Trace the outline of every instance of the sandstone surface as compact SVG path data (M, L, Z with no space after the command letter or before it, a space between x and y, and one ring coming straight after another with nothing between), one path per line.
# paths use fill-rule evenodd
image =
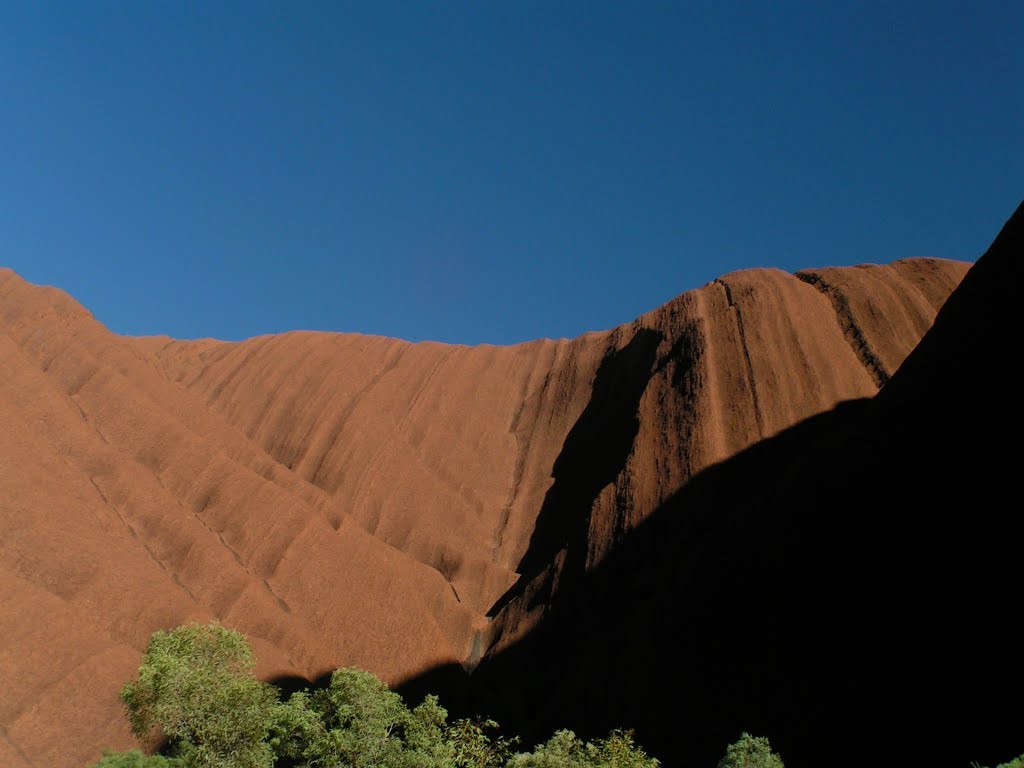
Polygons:
M704 471L846 400L871 397L892 378L971 265L932 259L912 259L887 265L811 270L793 275L770 269L732 273L611 331L502 347L416 343L363 335L297 332L236 342L114 335L68 295L0 269L0 678L0 763L13 767L82 767L106 748L131 746L117 696L153 630L216 617L252 638L263 677L316 677L342 664L362 666L397 684L437 668L474 669L482 658L494 659L531 634L563 591L585 583L638 527Z

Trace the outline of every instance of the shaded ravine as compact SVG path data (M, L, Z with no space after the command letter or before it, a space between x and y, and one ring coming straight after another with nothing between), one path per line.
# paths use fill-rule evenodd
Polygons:
M595 375L588 404L568 435L552 470L553 482L538 513L529 545L517 569L519 580L497 601L487 615L494 616L512 599L523 594L526 585L548 568L563 551L566 555L558 574L549 574L550 579L575 578L583 574L590 512L601 489L614 482L623 469L639 428L637 405L649 381L657 349L663 338L660 332L641 327L621 349L610 345ZM531 597L534 601L550 599L555 584L549 583L546 590Z
M709 430L721 424L721 408L751 412L751 442L764 433L765 426L741 303L750 300L749 286L738 300L726 276L635 323L630 343L617 350L614 338L596 374L589 403L569 433L552 472L553 481L542 506L527 550L517 568L518 580L490 609L489 652L498 653L541 618L558 591L598 562L665 497L655 499L651 507L638 506L634 493L637 477L650 472L650 458L656 465L676 461L675 484L666 483L669 493L679 489L707 465L707 453L700 444ZM850 351L852 366L861 368L873 379L888 372L874 364L851 341L849 327L856 327L856 313L847 306L842 316L831 301L821 318L836 329L835 339ZM725 399L708 388L716 372L709 369L715 359L730 360L741 369L744 386ZM650 419L649 408L641 417L641 400L656 401L666 413L665 432L678 435L673 442L657 439L652 457L651 435L638 439L641 418ZM730 343L709 348L709 324L724 324L734 330ZM852 396L871 394L876 390L870 385L845 389ZM786 393L777 384L765 388L773 402ZM602 520L595 526L598 496L611 488L600 509ZM705 296L722 297L726 300L708 311ZM755 307L754 322L764 325ZM826 394L820 403L831 406Z
M637 728L639 740L668 765L710 765L741 730L765 734L793 768L884 763L942 765L993 764L1020 751L1024 662L1011 622L1020 587L1019 516L1003 502L1015 496L1017 457L1001 437L1024 429L1009 343L1024 334L1020 313L1001 298L1005 287L1024 279L1024 205L941 310L934 326L877 397L845 403L801 422L700 473L631 532L598 566L561 590L533 631L484 660L471 677L443 667L407 683L406 691L445 690L459 713L486 712L532 742L566 726L590 737L621 726Z

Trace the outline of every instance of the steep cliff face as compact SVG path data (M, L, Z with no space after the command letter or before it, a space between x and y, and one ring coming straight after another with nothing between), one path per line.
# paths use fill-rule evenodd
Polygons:
M689 293L613 332L591 386L590 400L566 437L552 470L553 480L538 513L530 544L521 562L519 580L492 610L491 655L497 655L535 626L559 589L588 573L634 528L700 471L845 400L871 396L890 377L934 319L941 298L956 286L969 265L915 258L888 265L822 270L791 275L775 270L753 270L731 274Z
M116 695L153 629L217 617L253 638L263 676L319 674L343 663L363 666L395 683L442 664L473 667L487 649L494 658L534 627L561 590L581 581L615 551L627 534L702 470L843 400L873 395L913 348L969 265L917 258L885 266L817 270L793 275L771 270L735 272L613 331L505 347L420 344L356 335L293 333L236 343L117 337L65 294L0 270L0 598L0 680L0 761L7 765L81 766L105 747L129 744Z
M1005 289L1024 278L1024 204L942 307L932 327L899 368L884 340L911 339L919 315L879 311L880 299L905 286L886 279L887 268L814 271L798 276L834 305L843 336L867 371L888 382L875 397L843 403L791 425L695 475L606 556L600 565L561 589L537 630L489 655L474 673L471 701L537 738L560 726L590 733L634 725L640 740L669 765L709 765L740 731L767 734L790 766L860 766L880 763L935 765L994 764L1020 752L1024 658L1010 620L1020 594L1020 515L1013 501L1018 492L1019 453L1012 441L1024 426L1017 385L1019 361L1009 349L1024 331L1017 306L1005 300ZM892 270L934 286L931 263L892 264ZM925 313L942 299L925 285L902 305Z

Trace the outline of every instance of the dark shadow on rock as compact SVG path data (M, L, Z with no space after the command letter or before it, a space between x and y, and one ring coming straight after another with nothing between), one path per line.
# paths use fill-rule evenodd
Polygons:
M422 702L426 695L443 692L445 696L444 706L450 706L461 713L460 703L469 701L467 695L469 676L462 665L453 663L433 668L400 683L392 689L399 693L410 708ZM333 672L327 672L312 680L302 676L279 676L268 681L278 689L281 700L287 700L292 694L303 691L313 692L328 689Z
M639 741L668 765L712 765L741 730L767 735L791 768L827 765L843 768L877 763L961 766L1002 762L1022 751L1020 724L1024 719L1024 657L1014 625L1022 586L1018 497L1019 451L1009 449L1024 431L1015 351L1024 329L1020 306L1004 296L1024 281L1024 206L942 309L934 326L878 396L814 417L701 473L643 523L596 569L557 595L540 626L516 645L482 663L463 690L466 702L533 742L564 726L591 738L619 726L636 727Z
M655 330L641 327L622 349L609 349L596 372L588 404L568 434L552 470L553 483L545 496L528 548L517 568L520 578L488 613L493 616L531 581L553 562L560 551L565 550L569 558L562 569L570 578L582 573L590 511L601 490L616 479L624 467L639 429L638 410L640 400L651 376L662 334Z
M790 768L821 765L854 766L884 762L944 765L994 764L1020 752L1022 662L1015 636L1003 624L1014 610L1021 581L1013 529L972 515L972 503L994 501L985 491L952 489L927 472L905 482L901 471L922 471L909 463L886 475L887 453L865 434L871 403L858 400L813 418L701 473L625 540L600 567L560 595L538 629L469 676L429 674L409 684L414 691L438 693L456 716L486 714L531 745L566 726L591 739L619 726L636 728L639 742L667 765L712 765L742 730L769 736Z
M473 701L470 694L470 675L461 664L452 663L433 668L422 674L414 676L398 684L395 688L410 707L417 705L430 693L442 696L442 704L449 712L451 718L476 716L483 713L473 711Z
M313 680L300 676L281 676L273 678L268 681L278 689L282 700L286 700L294 693L306 690L313 691L326 689L330 682L331 673L326 673Z
M699 474L640 525L595 569L559 591L536 630L499 655L486 659L468 679L456 669L435 670L407 683L405 691L436 691L455 715L486 714L532 743L566 726L591 739L615 727L636 727L639 742L667 765L712 765L742 730L769 736L789 768L894 764L941 766L993 765L1022 752L1020 723L1024 721L1024 658L1013 622L1019 612L1021 577L1019 489L1020 456L1014 445L1024 431L1016 344L1024 335L1024 315L1006 293L1024 283L1024 206L944 305L933 327L876 398L847 404L803 422ZM579 511L592 489L583 457L591 453L597 473L608 473L620 451L589 448L584 438L601 441L598 414L626 412L595 395L592 413L568 443L559 474L561 502L545 500L548 532L536 536L536 564L575 534L558 521L562 503Z
M439 675L433 671L409 683L410 691L438 693L458 716L483 714L496 718L508 732L523 736L526 746L547 738L555 729L568 727L589 738L606 735L614 727L636 727L641 743L666 764L714 764L727 741L732 741L749 721L742 718L697 718L702 736L687 743L678 741L679 724L661 731L651 725L659 708L678 713L691 698L673 683L671 670L663 674L645 667L654 660L667 663L679 650L671 640L679 635L675 610L661 603L676 600L673 571L689 559L703 561L708 557L701 550L727 529L744 525L745 512L737 502L789 466L806 447L861 414L868 401L843 403L698 474L685 488L633 532L601 566L561 591L545 622L523 641L484 663L473 676ZM659 606L639 623L632 614L651 603ZM672 628L667 634L661 628L667 620Z

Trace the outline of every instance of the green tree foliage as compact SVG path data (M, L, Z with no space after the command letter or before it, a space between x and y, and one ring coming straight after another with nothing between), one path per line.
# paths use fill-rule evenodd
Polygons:
M339 669L333 673L328 689L311 694L307 692L295 693L281 710L275 730L278 752L304 765L332 768L375 768L379 766L413 768L442 765L446 755L444 735L447 713L432 695L410 712L401 697L370 673L355 669Z
M646 755L643 749L634 742L632 731L615 730L605 739L600 739L594 742L583 742L570 730L562 730L555 733L548 742L536 748L533 752L516 754L508 763L508 768L658 768L660 761Z
M744 732L738 740L727 747L725 755L718 763L718 768L784 768L783 762L779 756L771 750L768 739L763 737L754 737Z
M358 669L346 668L335 671L325 691L295 693L280 709L271 736L271 743L276 753L300 766L331 768L502 768L509 751L507 740L489 738L484 729L496 727L496 723L459 720L449 726L446 711L435 696L429 696L411 711L399 695L370 673Z
M1000 764L995 768L1024 768L1024 754L1005 763ZM976 763L972 763L973 768L979 768Z
M605 739L599 739L592 746L588 744L588 750L591 754L595 768L658 768L660 762L652 757L648 757L642 748L634 742L634 735L632 731L624 730L615 730Z
M515 741L497 737L492 738L488 732L497 730L498 724L492 720L459 719L446 729L445 736L446 751L448 762L444 766L454 768L502 768L506 763L511 753L511 748Z
M276 756L286 758L291 764L302 765L310 744L321 737L324 729L320 714L314 707L311 694L306 690L292 695L287 702L278 705L270 732L269 743L272 751Z
M268 736L276 716L277 689L254 678L255 661L245 637L216 623L204 626L194 624L154 633L145 652L136 680L123 686L121 697L127 708L132 732L145 744L158 731L169 740L172 753L187 768L269 768L274 762Z
M138 749L122 752L107 752L100 761L94 764L91 768L176 768L180 764L175 760L157 755L148 756Z
M585 768L590 765L585 742L581 741L571 730L559 730L546 743L538 746L533 752L515 754L508 763L508 768Z
M297 692L281 703L276 688L254 679L254 658L245 636L214 623L206 626L190 625L153 634L136 678L121 689L133 732L144 745L166 737L170 756L147 756L138 750L108 754L92 768L270 768L277 761L298 768L656 768L660 764L634 743L631 731L613 731L606 739L584 743L570 731L561 731L531 753L511 755L515 741L496 736L497 724L489 720L448 720L448 714L434 695L412 709L373 674L356 669L338 669L324 690Z
M421 766L447 765L449 750L447 739L447 710L441 706L437 697L429 694L423 702L413 709L405 723L404 736L406 755L405 764L413 768Z

